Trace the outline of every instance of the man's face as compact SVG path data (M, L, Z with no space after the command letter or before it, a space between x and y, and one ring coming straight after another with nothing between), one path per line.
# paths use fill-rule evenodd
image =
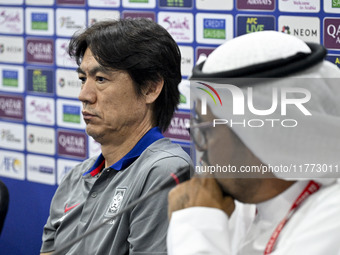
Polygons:
M226 124L221 125L211 126L201 131L205 137L206 145L197 149L202 153L201 162L202 160L203 165L212 166L228 166L232 167L235 166L238 170L241 165L261 163L242 142L230 129ZM254 178L250 179L244 177L240 178L240 173L230 172L221 172L219 173L215 172L214 176L224 193L244 202L248 202L256 192L260 184L261 179ZM208 106L206 115L200 115L200 103L198 102L196 109L197 117L200 122L213 122L214 119L218 119L218 117L214 116L209 106Z
M236 153L242 148L237 144L235 144L235 136L226 124L221 125L215 125L215 127L211 126L201 129L201 133L202 133L205 139L205 145L196 149L202 152L201 162L205 165L209 165L214 166L218 165L221 166L231 164L235 165L237 159L240 157ZM198 122L203 123L213 123L214 119L218 119L211 111L209 105L207 108L207 114L203 115L200 112L201 103L197 101L196 112ZM232 177L229 175L225 176L226 177Z
M85 53L82 61L78 70L79 78L82 82L82 88L78 98L83 104L83 115L86 126L86 132L98 142L102 144L126 139L142 125L146 120L146 115L147 107L143 97L137 95L134 86L133 81L126 71L109 69L102 66L98 63L92 54L91 50L88 48Z

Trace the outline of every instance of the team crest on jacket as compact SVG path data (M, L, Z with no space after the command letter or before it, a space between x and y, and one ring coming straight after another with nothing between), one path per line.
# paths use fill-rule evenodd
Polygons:
M118 212L121 206L126 190L125 188L116 188L113 198L110 203L108 208L105 214L105 217L111 217ZM114 220L113 220L108 223L113 224L114 222Z

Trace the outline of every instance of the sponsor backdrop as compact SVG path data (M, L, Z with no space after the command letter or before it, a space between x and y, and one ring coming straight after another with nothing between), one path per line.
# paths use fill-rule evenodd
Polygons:
M182 145L189 154L191 146L189 134L185 128L189 120L189 92L187 79L196 60L202 55L206 56L221 43L234 37L253 32L265 30L276 30L293 35L307 41L323 43L329 50L328 60L340 66L340 0L99 0L0 0L0 178L9 186L11 199L8 216L0 242L0 254L38 254L41 241L42 228L48 216L49 204L54 192L64 175L76 164L86 158L100 153L100 146L84 133L84 124L81 114L81 104L76 100L80 89L80 83L75 72L76 64L66 53L67 44L70 37L76 31L103 19L145 17L154 20L167 29L178 43L182 54L182 67L183 80L180 85L181 97L181 105L165 135Z

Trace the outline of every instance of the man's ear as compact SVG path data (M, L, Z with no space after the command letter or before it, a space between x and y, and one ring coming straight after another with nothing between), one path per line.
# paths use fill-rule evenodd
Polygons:
M147 104L151 104L154 103L160 94L163 88L164 84L164 80L162 79L156 82L150 82L147 86L143 92L144 97Z

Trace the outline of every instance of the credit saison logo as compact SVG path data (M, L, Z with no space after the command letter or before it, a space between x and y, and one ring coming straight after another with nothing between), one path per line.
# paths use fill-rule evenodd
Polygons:
M46 13L33 13L35 12L31 13L31 28L32 30L36 30L47 31L48 29L48 14Z
M63 105L63 120L64 122L73 123L80 123L80 114L81 110L79 106L71 105L65 105L67 104Z
M253 101L258 102L255 97L254 88L252 87L243 87L243 89L234 85L229 84L225 84L217 86L201 82L195 82L201 86L196 86L197 89L204 92L201 98L201 114L206 116L208 103L214 102L213 107L226 107L222 112L228 112L231 110L231 114L235 119L231 118L227 119L213 119L213 126L224 124L229 124L231 127L236 125L246 127L262 127L266 125L273 127L280 125L283 127L296 127L298 124L298 120L285 118L287 115L287 109L300 112L302 116L312 116L311 112L303 105L310 101L311 97L310 91L304 88L294 87L272 87L269 96L271 95L271 105L266 107L266 109L258 109ZM229 101L232 109L226 109L229 105L222 104L222 99L224 95L229 95L233 100ZM248 118L251 116L259 116L259 118ZM270 118L272 114L275 114L275 118ZM244 115L245 119L239 119ZM296 96L292 99L291 95ZM279 116L282 118L277 118Z
M19 84L18 79L18 71L11 70L7 70L5 68L2 72L2 80L3 86L10 87L18 87Z
M332 0L332 8L340 8L340 0Z
M220 39L226 39L226 27L225 20L223 19L212 19L206 18L204 19L203 20L203 38Z

